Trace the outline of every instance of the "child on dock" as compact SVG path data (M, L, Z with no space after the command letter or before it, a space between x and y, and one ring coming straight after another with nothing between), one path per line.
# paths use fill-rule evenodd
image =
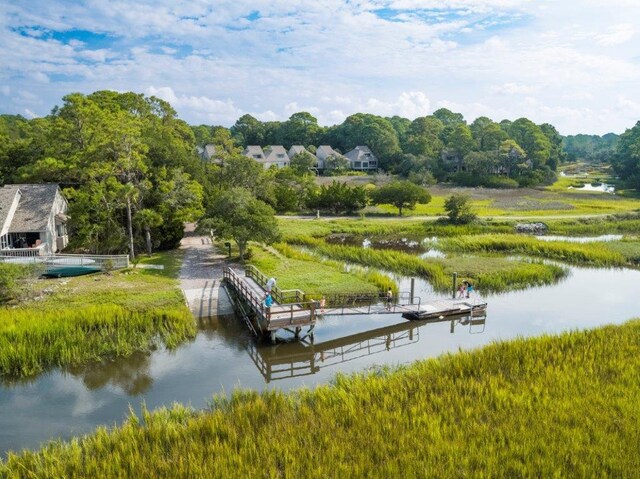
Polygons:
M458 288L458 299L464 298L466 290L466 282L461 282Z
M263 302L263 305L266 318L268 322L270 320L271 308L272 304L273 306L273 298L272 298L270 293L266 291L265 296L265 298Z

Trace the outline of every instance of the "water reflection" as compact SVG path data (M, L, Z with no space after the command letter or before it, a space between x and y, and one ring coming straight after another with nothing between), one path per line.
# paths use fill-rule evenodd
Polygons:
M486 317L457 316L435 321L405 321L379 328L351 334L337 338L318 341L305 340L268 346L252 342L248 344L249 355L267 383L276 380L312 375L318 373L321 368L337 366L361 358L385 352L419 342L420 338L420 329L428 327L428 323L439 322L447 322L450 326L450 333L454 334L455 330L478 334L484 332Z
M484 324L465 324L462 320L453 324L448 320L434 323L414 323L402 320L399 314L380 314L326 317L317 323L314 344L256 345L250 333L233 317L204 319L201 323L201 331L195 339L172 351L160 350L108 363L98 363L66 371L54 371L26 382L18 382L0 387L0 453L25 447L34 448L51 439L70 437L91 432L99 425L121 424L131 408L139 412L142 402L152 409L178 402L198 408L206 407L213 393L230 393L235 387L287 390L330 382L338 372L348 373L383 366L393 366L460 350L480 347L491 342L623 322L640 314L636 300L640 271L625 269L592 269L571 267L571 277L553 286L531 288L524 291L487 295L489 320ZM425 301L439 297L426 281L415 280L415 293ZM409 278L399 278L400 291L409 291Z
M137 352L127 357L107 361L103 361L70 368L67 370L74 376L79 377L89 390L95 390L110 386L114 386L119 388L130 396L137 396L149 390L153 384L153 378L150 372L151 361L149 352Z

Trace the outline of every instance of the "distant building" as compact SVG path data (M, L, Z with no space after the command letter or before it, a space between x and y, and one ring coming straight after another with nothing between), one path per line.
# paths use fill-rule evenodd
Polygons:
M368 171L377 170L378 166L378 160L367 146L356 146L355 148L344 155L349 161L351 169L357 171Z
M265 158L264 152L260 146L254 145L248 145L243 152L243 155L256 160L256 161L263 162Z
M264 163L264 168L267 169L274 165L278 168L282 168L286 166L289 166L290 160L286 150L282 145L273 145L265 148L264 151L265 158Z
M57 184L24 184L22 185L6 185L0 189L0 255L25 256L35 256L54 253L67 247L68 239L66 224L69 219L67 215L68 204Z
M320 171L326 168L325 161L331 156L340 158L340 157L344 158L344 156L334 150L331 146L327 145L321 145L316 149L317 167Z
M203 147L198 147L198 152L202 160L212 162L218 164L222 164L223 162L217 147L212 144L208 144Z

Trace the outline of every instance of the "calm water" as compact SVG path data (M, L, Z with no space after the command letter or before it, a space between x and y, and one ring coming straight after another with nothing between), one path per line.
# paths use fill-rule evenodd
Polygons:
M142 402L151 409L179 402L198 408L205 407L213 394L229 392L237 387L259 389L279 388L283 390L329 382L339 372L361 371L381 365L398 365L460 349L475 348L496 340L593 327L610 323L621 323L640 314L637 298L640 271L621 269L594 269L572 268L570 277L556 286L532 288L526 291L488 296L488 316L484 325L464 325L449 321L428 324L409 322L396 315L328 317L317 324L314 344L286 344L258 346L235 318L219 318L203 322L196 340L172 352L162 350L104 364L92 365L67 372L55 371L28 382L0 386L0 451L36 448L48 440L89 433L98 425L117 426L127 415L130 407L139 412ZM435 298L428 283L416 281L416 292L424 299ZM402 279L401 290L409 290L409 280Z

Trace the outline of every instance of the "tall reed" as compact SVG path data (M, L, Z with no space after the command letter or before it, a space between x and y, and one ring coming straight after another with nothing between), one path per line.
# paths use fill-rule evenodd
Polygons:
M196 328L192 315L185 306L157 309L133 310L114 304L102 304L81 307L46 309L0 309L0 376L11 377L21 377L33 375L52 367L63 367L112 356L126 356L137 350L144 350L163 344L171 348L184 340L195 336Z
M637 477L640 436L640 383L636 375L640 367L640 320L626 324L533 339L520 339L442 357L391 370L337 377L332 385L286 393L273 390L263 392L239 391L213 400L208 411L196 411L180 405L132 416L117 429L99 428L95 433L66 443L57 441L39 450L10 454L0 465L0 477L11 479L30 477L134 477L181 478L204 477L244 478L263 477L366 477L377 478L402 477Z

